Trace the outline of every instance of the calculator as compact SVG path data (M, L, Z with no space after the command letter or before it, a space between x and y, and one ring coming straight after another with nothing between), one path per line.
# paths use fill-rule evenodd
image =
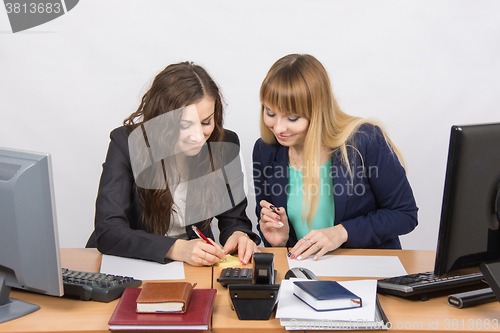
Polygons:
M226 286L229 284L251 284L252 282L253 268L229 268L224 268L221 272L220 276L217 280L222 286Z

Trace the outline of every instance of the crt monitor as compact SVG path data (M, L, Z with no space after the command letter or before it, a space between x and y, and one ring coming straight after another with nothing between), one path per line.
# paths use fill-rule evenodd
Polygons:
M478 266L483 262L500 259L500 232L499 228L500 218L500 124L483 124L481 125L453 126L451 132L442 207L441 217L434 273L438 276L442 276L452 271L459 269Z
M30 152L8 149L0 147L0 323L17 318L37 310L39 306L8 297L12 287L49 295L58 296L63 296L63 289L54 198L53 184L51 170L51 159L49 154Z

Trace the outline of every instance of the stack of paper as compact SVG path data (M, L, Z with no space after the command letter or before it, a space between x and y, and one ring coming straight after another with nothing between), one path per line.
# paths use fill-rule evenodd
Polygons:
M315 261L312 256L300 261L288 258L288 264L290 269L294 267L301 267L309 269L317 276L346 277L361 277L378 278L399 276L408 274L397 256L367 256L345 255L326 255Z
M181 280L185 279L183 262L178 261L174 261L167 264L162 264L155 262L137 259L128 258L109 255L102 255L100 271L101 273L124 276L129 276L139 280Z
M293 283L296 279L282 281L278 298L276 317L280 319L281 325L288 330L356 330L387 329L386 325L387 319L381 310L377 305L376 296L377 284L376 280L343 281L338 283L357 295L362 299L362 307L353 309L326 311L316 311L303 302L293 294Z

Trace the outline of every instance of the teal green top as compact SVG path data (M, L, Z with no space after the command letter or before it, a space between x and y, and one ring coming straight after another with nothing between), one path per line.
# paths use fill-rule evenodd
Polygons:
M303 195L303 191L302 172L294 169L289 164L289 176L287 196L287 212L288 218L294 229L298 239L304 237L310 230L307 223L302 221ZM318 207L315 216L313 220L311 229L316 230L332 227L334 223L335 212L334 207L334 200L332 180L330 176L331 164L331 160L327 160L329 161L320 167L320 195Z

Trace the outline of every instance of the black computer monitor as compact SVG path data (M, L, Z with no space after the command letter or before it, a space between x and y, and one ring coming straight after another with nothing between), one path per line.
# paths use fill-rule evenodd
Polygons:
M500 300L500 261L491 262L487 263L485 262L480 265L481 271L486 281L492 290L496 297L499 302Z
M434 274L438 276L442 276L452 271L463 268L478 266L483 262L500 259L500 215L499 211L500 201L499 193L500 185L500 124L485 124L481 125L453 126L451 132L439 232Z
M11 288L17 288L48 295L63 296L63 289L54 198L50 155L39 153L0 148L0 323L21 317L37 310L39 306L9 297Z

